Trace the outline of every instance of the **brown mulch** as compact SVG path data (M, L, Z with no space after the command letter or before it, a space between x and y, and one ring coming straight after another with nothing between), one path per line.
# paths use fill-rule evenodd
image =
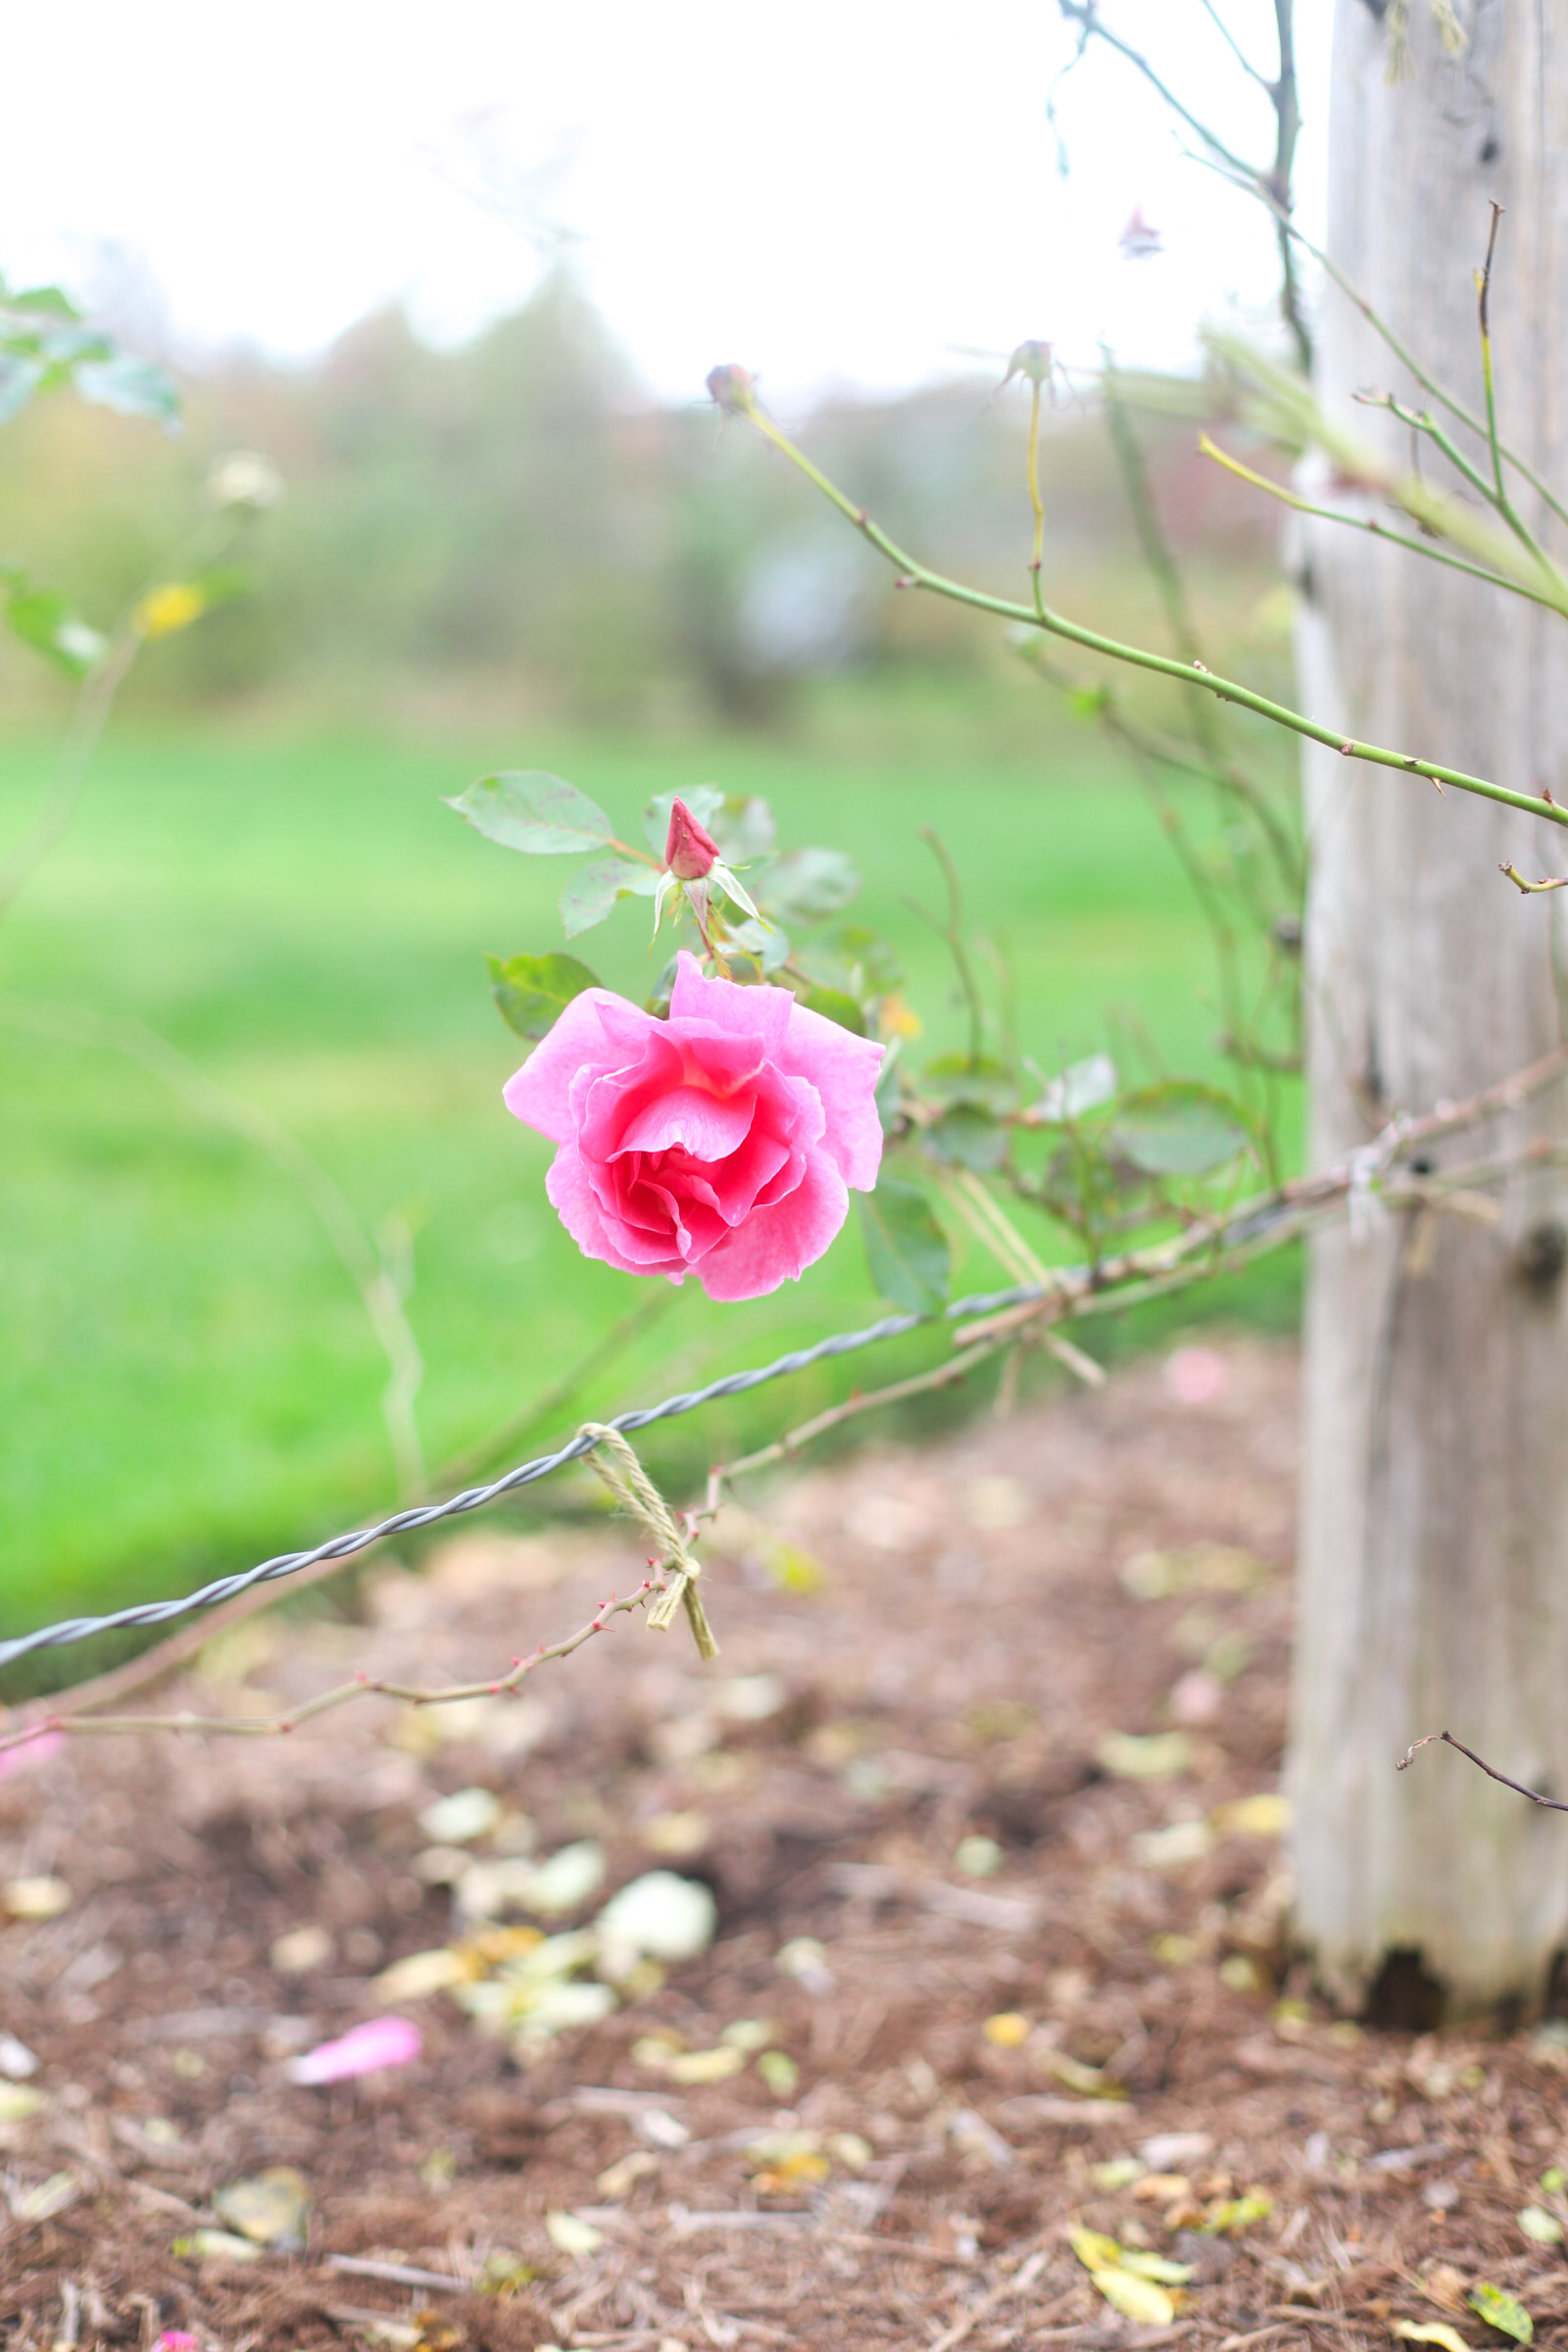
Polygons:
M282 1741L87 1741L0 1781L0 1883L53 1875L72 1891L60 1917L0 1927L0 2027L38 2055L42 2107L0 2128L1 2342L9 2347L145 2346L173 2329L233 2352L303 2352L343 2341L405 2348L867 2346L1388 2344L1399 2320L1501 2344L1464 2300L1478 2278L1517 2294L1544 2343L1568 2342L1568 2265L1519 2229L1521 2207L1568 2209L1540 2177L1568 2154L1563 2057L1555 2036L1416 2037L1335 2022L1289 1954L1289 1882L1267 1817L1219 1810L1277 1788L1284 1724L1297 1397L1291 1351L1236 1341L1217 1398L1183 1404L1159 1362L906 1453L884 1447L793 1479L717 1538L706 1589L724 1653L712 1668L628 1618L514 1699L443 1719L368 1700ZM520 2056L441 1995L395 2006L421 2026L424 2055L401 2070L324 2089L290 2082L289 2057L389 2008L379 1972L457 1934L418 1815L435 1796L477 1786L504 1798L503 1843L600 1841L611 1887L659 1866L707 1882L720 1912L714 1945L605 2021ZM365 1625L261 1620L221 1638L169 1702L258 1712L362 1669L424 1680L489 1675L642 1574L633 1537L612 1527L528 1539L473 1529L414 1574L392 1563L368 1575ZM308 2250L240 2262L190 2250L223 2185L280 2164L299 2168L312 2196ZM1172 2325L1137 2326L1102 2299L1066 2237L1076 2223L1193 2267ZM700 2052L754 2019L799 2071L783 2094L755 2066L696 2086L651 2067L662 2033ZM1127 1777L1151 1752L1112 1740L1168 1733L1185 1717L1187 1751L1167 1778ZM757 2141L811 2132L804 2171ZM561 2215L593 2233L562 2249Z

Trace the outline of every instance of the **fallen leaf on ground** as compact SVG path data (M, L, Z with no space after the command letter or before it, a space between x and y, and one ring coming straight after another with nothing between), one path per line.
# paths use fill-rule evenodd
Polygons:
M0 2074L19 2082L29 2078L37 2072L40 2062L33 2052L13 2034L7 2032L0 2032Z
M227 2230L204 2228L173 2242L172 2251L179 2258L235 2263L248 2263L262 2259L263 2248L250 2240Z
M489 1788L470 1787L437 1799L425 1807L418 1816L418 1827L433 1843L441 1845L463 1845L486 1835L500 1822L503 1808L499 1797Z
M15 2220L25 2223L37 2223L50 2220L63 2213L78 2199L82 2185L72 2172L62 2171L51 2176L38 2185L12 2198L11 2209Z
M784 2100L792 2096L799 2084L800 2070L796 2061L784 2051L773 2049L761 2051L757 2061L758 2072L767 2089L778 2099Z
M1081 2226L1073 2226L1067 2234L1073 2251L1084 2268L1092 2272L1117 2264L1121 2258L1121 2247L1114 2238Z
M607 1952L621 1948L633 1956L640 1955L674 1964L695 1957L709 1948L717 1930L717 1906L709 1886L666 1871L655 1871L627 1884L605 1905L595 1925Z
M1218 1837L1249 1837L1279 1838L1290 1829L1291 1811L1289 1800L1279 1792L1261 1792L1222 1804L1209 1817L1211 1827Z
M1396 2337L1412 2342L1433 2344L1442 2348L1442 2352L1471 2352L1471 2348L1452 2327L1446 2323L1418 2324L1399 2320L1394 2324L1393 2332Z
M1187 1773L1192 1767L1194 1751L1191 1738L1183 1731L1140 1736L1113 1730L1104 1734L1095 1747L1095 1759L1104 1771L1115 1777L1147 1781L1172 1779Z
M45 1876L13 1879L0 1886L0 1907L17 1920L31 1923L47 1922L61 1915L71 1906L73 1898L70 1886L60 1878Z
M1174 2320L1176 2308L1171 2296L1163 2286L1119 2265L1111 2265L1091 2272L1093 2283L1108 2303L1125 2317L1141 2325L1165 2328Z
M603 2233L573 2213L559 2210L546 2213L545 2224L547 2233L558 2250L573 2258L583 2258L597 2250L603 2243Z
M1562 2241L1564 2234L1563 2225L1554 2215L1538 2205L1532 2204L1521 2210L1517 2216L1518 2225L1525 2235L1536 2243L1554 2244Z
M1527 2344L1533 2341L1534 2324L1530 2315L1516 2299L1491 2282L1477 2280L1467 2298L1471 2308L1490 2326L1519 2342Z
M300 2252L306 2243L311 2198L309 2183L296 2168L281 2165L217 2189L211 2203L220 2220L253 2242L279 2251Z

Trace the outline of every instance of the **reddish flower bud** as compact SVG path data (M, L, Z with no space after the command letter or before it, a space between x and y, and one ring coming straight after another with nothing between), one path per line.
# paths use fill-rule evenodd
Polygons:
M693 881L707 877L719 854L718 845L677 797L672 804L664 854L664 866L681 881Z
M728 416L750 414L755 407L755 379L749 370L735 363L716 367L707 376L707 387L714 403Z

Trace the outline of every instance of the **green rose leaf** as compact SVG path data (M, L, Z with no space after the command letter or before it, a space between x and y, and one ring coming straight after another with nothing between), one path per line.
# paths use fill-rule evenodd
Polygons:
M984 1106L961 1102L954 1105L925 1131L924 1142L933 1155L944 1162L982 1173L993 1172L1005 1162L1009 1142L1008 1130Z
M10 293L0 287L0 306L18 311L39 313L70 322L78 322L81 314L58 285L46 285Z
M946 1054L932 1059L925 1067L924 1075L929 1084L951 1102L999 1113L1011 1107L1016 1098L1016 1086L1006 1067L995 1058L984 1055L973 1058L960 1054Z
M171 428L178 423L180 399L177 387L168 373L155 364L123 353L99 361L87 361L74 368L77 389L86 400L121 414L150 418Z
M840 851L809 847L786 853L771 864L759 886L768 911L776 910L786 918L808 919L837 912L857 895L860 883L858 872L851 859Z
M13 634L48 659L68 675L78 679L93 667L103 653L105 641L99 632L90 627L64 596L60 593L18 586L7 596L3 615Z
M653 896L660 878L656 870L620 857L592 860L578 870L561 893L560 906L567 938L572 938L602 922L622 896Z
M536 956L520 955L504 959L492 955L486 957L493 996L504 1020L520 1036L535 1043L543 1039L566 1005L587 989L601 985L593 972L576 958L561 952Z
M483 835L503 846L530 855L568 855L605 846L614 839L610 819L594 802L568 782L542 771L508 771L478 780L462 795L447 802Z
M860 1212L869 1272L877 1292L895 1304L913 1312L929 1312L944 1303L951 1280L951 1250L921 1189L898 1177L882 1174L872 1195L860 1197Z
M1041 1123L1067 1123L1114 1099L1118 1082L1115 1064L1107 1054L1099 1054L1069 1065L1046 1084L1033 1112Z
M0 350L0 423L8 422L19 414L41 385L46 371L43 363L35 357Z
M1224 1165L1251 1145L1251 1129L1244 1111L1229 1096L1197 1081L1172 1081L1124 1098L1110 1131L1108 1143L1137 1167L1151 1174L1183 1177L1200 1176Z
M819 1014L858 1036L865 1036L865 1021L861 1007L852 997L840 991L824 987L813 987L796 999L803 1008Z

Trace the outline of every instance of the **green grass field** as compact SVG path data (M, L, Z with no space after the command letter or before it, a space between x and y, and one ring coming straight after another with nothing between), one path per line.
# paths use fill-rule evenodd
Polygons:
M1039 706L1003 736L935 702L884 712L850 697L832 723L808 716L790 739L614 740L541 725L487 742L117 726L93 772L75 827L0 929L0 999L86 1008L150 1024L209 1075L281 1119L341 1185L368 1228L402 1215L414 1232L412 1319L427 1367L419 1414L428 1462L438 1466L546 1389L645 1294L629 1279L583 1259L557 1225L541 1189L548 1149L503 1114L498 1090L521 1054L490 1005L480 954L559 944L554 901L569 864L509 857L466 828L440 800L495 764L552 767L585 786L631 833L649 794L705 779L772 799L783 841L829 840L854 854L865 880L858 914L897 938L933 1045L958 1033L943 950L902 903L906 892L937 902L936 876L916 827L935 824L956 855L976 918L1007 941L1016 967L1023 1046L1047 1068L1140 1030L1174 1068L1204 1064L1213 1028L1207 939L1139 791L1092 733ZM0 1019L0 1633L68 1608L161 1594L392 1504L392 1467L377 1402L386 1372L357 1298L306 1202L263 1153L195 1112L122 1051L44 1035ZM827 1259L786 1295L743 1307L711 1308L695 1287L541 1437L877 1312L853 1221ZM827 1394L810 1380L687 1424L673 1446L682 1463L771 1434ZM19 832L46 784L52 744L31 738L0 744L0 843ZM640 902L582 945L608 982L644 994L651 968ZM1264 1280L1267 1312L1288 1315L1291 1275ZM978 1254L964 1271L979 1286L1006 1278Z

